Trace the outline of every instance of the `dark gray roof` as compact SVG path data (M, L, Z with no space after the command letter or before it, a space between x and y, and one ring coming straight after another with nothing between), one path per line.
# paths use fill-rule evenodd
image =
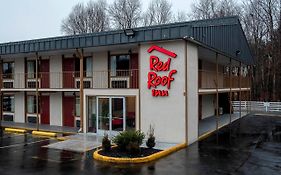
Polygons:
M238 18L236 15L232 17L219 18L213 19L192 21L186 22L176 23L154 26L134 28L135 33L135 37L129 37L125 35L123 30L111 31L87 34L38 39L16 42L4 43L0 44L0 55L16 54L21 53L42 52L66 49L82 48L103 46L108 45L114 45L132 43L138 43L163 40L169 40L180 39L186 37L190 37L199 42L207 46L220 51L225 54L237 59L246 64L253 64L254 62L245 36ZM237 51L240 51L240 55L237 56Z

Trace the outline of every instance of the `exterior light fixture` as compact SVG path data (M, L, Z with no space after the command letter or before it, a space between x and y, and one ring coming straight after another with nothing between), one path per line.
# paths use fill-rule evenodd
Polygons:
M241 53L241 51L239 50L236 51L236 56L239 56Z
M134 37L135 33L133 29L125 29L124 31L125 35L130 37Z

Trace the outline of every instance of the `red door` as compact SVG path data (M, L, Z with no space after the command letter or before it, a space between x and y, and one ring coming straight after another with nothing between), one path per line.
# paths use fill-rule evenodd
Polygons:
M41 60L40 63L40 67L41 83L41 88L49 88L49 81L50 83L49 79L50 75L49 74L49 60Z
M131 87L129 88L138 88L138 54L132 54L130 60L130 65L131 65L130 67L132 72L130 73L131 77L130 84Z
M41 109L40 113L41 119L41 124L50 124L50 103L49 96L40 96L41 107L40 111Z
M63 126L75 127L74 126L74 106L75 100L74 96L64 96L63 99Z
M75 63L75 59L73 58L66 58L68 59L63 59L63 88L74 88L74 79Z

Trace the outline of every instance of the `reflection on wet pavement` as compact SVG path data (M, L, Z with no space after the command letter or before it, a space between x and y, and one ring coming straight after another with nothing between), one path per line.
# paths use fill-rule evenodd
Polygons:
M153 175L174 174L208 175L215 174L261 174L280 175L281 169L281 159L280 124L281 118L275 117L249 116L235 122L230 126L224 128L206 139L191 145L186 149L181 150L171 155L152 163L133 165L122 165L110 164L93 160L91 151L84 153L78 153L47 148L41 146L59 142L56 140L43 140L47 138L34 137L30 135L18 135L4 133L0 140L0 147L16 144L22 144L16 147L6 147L0 150L0 175L11 174L47 174L51 175L58 174L65 174L69 175L74 174L128 174L132 175L137 174L155 174ZM37 141L42 141L34 144L27 144Z

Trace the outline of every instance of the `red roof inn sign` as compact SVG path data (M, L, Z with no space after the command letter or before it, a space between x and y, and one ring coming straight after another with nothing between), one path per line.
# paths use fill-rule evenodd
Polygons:
M150 59L150 72L148 72L148 78L147 85L148 89L152 89L151 92L152 92L152 96L156 97L159 96L169 96L169 90L171 86L171 84L174 80L173 75L178 71L174 69L170 70L170 66L172 58L176 58L177 56L176 54L159 46L153 45L146 51L150 54L154 50L164 54L169 57L167 61L165 62L160 59L156 56L151 54ZM166 90L158 90L156 87L161 86L165 87L166 85ZM167 75L163 76L158 75L159 72L167 72Z

